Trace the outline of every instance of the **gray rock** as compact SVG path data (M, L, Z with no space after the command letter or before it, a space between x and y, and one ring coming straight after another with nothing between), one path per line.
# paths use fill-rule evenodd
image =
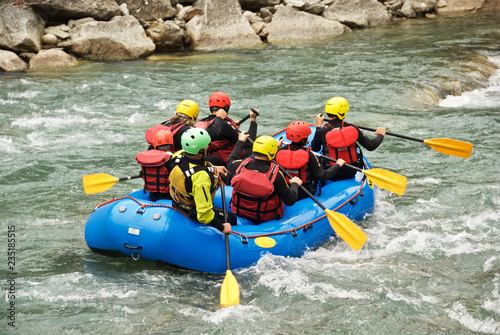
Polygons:
M334 0L331 4L323 13L323 16L328 19L337 21L350 27L365 27L382 25L390 22L391 18L387 11L385 6L376 0Z
M433 11L436 7L437 0L406 0L402 7L400 11L405 17L413 18L418 16L422 16L426 13Z
M184 21L188 21L192 19L195 16L201 13L201 10L192 6L185 6L179 11L178 12L176 18L179 20Z
M18 52L37 52L41 50L42 46L41 36L44 34L44 29L45 23L41 17L30 8L13 5L6 5L0 9L0 48Z
M54 35L49 33L42 36L42 40L43 44L48 45L56 45L58 41L58 38Z
M137 19L132 16L117 16L108 22L96 21L83 24L77 26L70 31L72 37L65 43L60 43L61 46L66 47L73 53L81 58L93 60L128 60L135 59L147 56L155 51L155 44L147 37L144 29L140 24Z
M191 47L201 50L229 49L236 48L256 47L263 44L261 40L250 26L248 20L243 17L238 0L212 0L210 1L202 1L201 14L197 15L187 23L186 28Z
M121 14L119 6L115 0L33 0L25 0L25 4L29 5L48 21L61 22L65 22L69 19L77 19L87 17L92 17L98 20L109 20L113 17Z
M175 17L177 13L176 8L172 4L170 0L116 0L120 4L126 4L130 14L139 19L142 19L148 21L152 21L162 19L170 19Z
M351 31L348 27L337 22L326 19L322 17L294 9L290 6L280 6L274 15L272 22L266 25L266 29L268 32L267 41L272 44L287 43L291 41L318 38L333 37Z
M44 30L46 34L51 34L55 35L58 39L62 40L66 39L70 37L70 34L67 32L70 30L69 26L65 25L60 25L58 26L53 26L45 28L45 30Z
M43 50L42 51L30 58L29 67L30 69L43 68L52 68L69 67L77 65L78 61L77 59L58 48L53 48L55 49Z
M147 28L146 33L152 40L156 46L156 51L172 51L185 49L184 48L185 31L173 22L163 22L159 23L153 23Z
M4 50L0 50L0 71L24 71L28 66L17 54L11 51Z
M485 0L446 0L443 4L441 0L436 13L441 14L453 12L460 12L471 11L476 10L481 8Z
M71 29L79 25L81 25L90 22L96 22L96 20L94 18L90 17L85 17L87 18L83 18L75 20L70 20L68 21L68 25L70 28Z

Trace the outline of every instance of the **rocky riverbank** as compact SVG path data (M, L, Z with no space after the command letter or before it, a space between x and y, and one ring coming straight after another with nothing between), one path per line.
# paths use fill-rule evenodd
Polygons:
M389 24L395 20L421 18L459 12L486 10L500 11L500 0L291 0L110 0L28 0L3 3L0 7L0 71L24 71L28 69L75 66L79 60L129 60L147 57L155 53L175 52L187 49L209 51L223 49L246 48L261 48L269 44L298 43L302 40L333 37L359 29Z

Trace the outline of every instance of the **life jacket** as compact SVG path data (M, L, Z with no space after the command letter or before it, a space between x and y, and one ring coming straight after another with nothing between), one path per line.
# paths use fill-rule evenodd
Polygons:
M234 148L235 144L228 140L217 140L215 141L211 141L207 148L206 152L207 156L219 156L222 160L225 165ZM195 127L206 129L214 122L216 118L209 120L204 120L198 121L195 125ZM238 125L231 119L227 117L223 120L229 122L234 129L239 129ZM244 150L241 151L240 158L244 157Z
M359 135L358 130L353 126L349 126L343 127L345 122L342 122L341 128L334 128L328 123L323 127L325 128L332 129L326 133L325 138L329 156L337 160L341 158L346 161L347 164L352 164L358 162L361 158L358 154L356 142ZM335 162L330 161L330 165L334 165Z
M180 128L186 124L181 123L177 123L173 125L171 124L170 120L168 120L164 122L148 129L145 134L146 141L151 145L153 145L153 140L154 134L160 130L169 130L172 134L173 138ZM180 148L173 148L173 151L176 151L182 149Z
M277 177L279 172L279 165L272 163L267 173L263 173L248 169L246 165L254 159L248 158L240 164L236 171L236 175L232 179L231 184L233 188L231 203L231 209L237 215L258 222L262 222L282 218L284 210L284 205L281 198L275 194L274 186L273 184Z
M195 209L195 203L194 198L191 194L193 185L192 176L201 171L207 172L211 181L211 187L210 191L212 199L215 197L215 193L219 186L219 178L217 170L210 162L204 161L204 165L195 165L191 163L186 159L184 159L185 155L184 151L181 155L177 156L177 163L170 173L170 194L173 200L182 207L187 210Z
M169 172L165 165L172 153L161 150L153 150L155 149L141 152L136 155L136 160L141 166L141 176L144 180L145 185L144 186L145 190L152 192L167 193L169 192Z
M277 153L276 158L277 163L282 167L293 177L299 177L303 183L307 183L311 181L310 172L308 168L309 156L309 152L310 148L301 148L297 150L290 150L290 146L289 144L279 149ZM288 182L290 178L285 175L286 181Z

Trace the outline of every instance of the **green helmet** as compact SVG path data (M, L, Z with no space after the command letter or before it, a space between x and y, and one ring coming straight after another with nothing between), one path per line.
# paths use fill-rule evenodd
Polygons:
M181 141L182 149L186 152L194 155L198 154L201 149L206 149L211 141L211 137L205 129L199 128L190 128L183 133L181 137Z

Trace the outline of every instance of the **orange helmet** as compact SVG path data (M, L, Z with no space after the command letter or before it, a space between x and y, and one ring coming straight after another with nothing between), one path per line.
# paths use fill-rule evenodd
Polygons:
M303 139L308 137L311 133L310 125L303 121L295 121L291 123L290 123L286 129L286 138L292 142L299 142Z
M224 92L217 91L212 94L209 98L209 107L212 111L212 107L216 107L225 109L227 113L231 105L231 103L230 99L227 94L223 93Z
M153 143L154 149L158 149L156 148L163 145L172 145L173 147L173 138L172 133L168 130L160 130L154 134L153 139Z

